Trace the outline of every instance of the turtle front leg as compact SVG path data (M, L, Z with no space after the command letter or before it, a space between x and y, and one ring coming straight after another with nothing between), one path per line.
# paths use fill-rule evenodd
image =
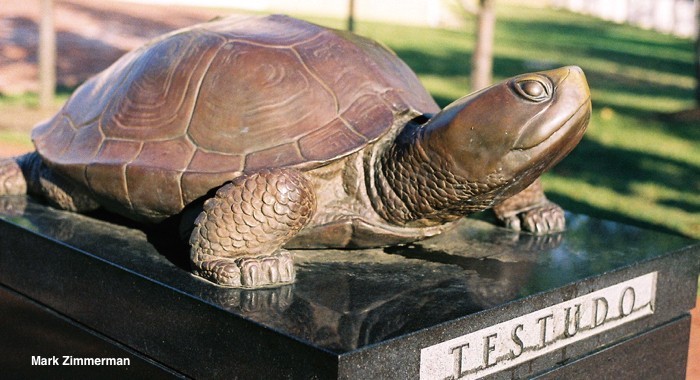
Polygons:
M543 234L559 232L565 230L565 214L561 207L547 199L543 191L540 179L538 179L519 193L494 207L494 211L498 219L507 227L518 231L522 230L538 234Z
M218 190L215 196L204 203L203 210L197 218L190 238L191 252L190 257L194 274L223 286L252 288L279 285L293 282L295 275L292 256L281 247L307 225L315 211L316 203L315 193L303 174L294 169L273 169L242 176Z

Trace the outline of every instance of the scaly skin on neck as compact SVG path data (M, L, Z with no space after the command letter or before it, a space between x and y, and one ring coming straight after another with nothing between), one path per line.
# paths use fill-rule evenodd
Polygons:
M450 158L430 149L427 144L423 144L425 131L419 124L409 124L393 143L376 159L369 189L370 197L373 207L382 218L393 224L412 227L436 225L456 220L468 214L483 210L492 206L497 195L495 191L505 183L505 179L494 173L489 175L482 181L469 180L456 174L455 165Z

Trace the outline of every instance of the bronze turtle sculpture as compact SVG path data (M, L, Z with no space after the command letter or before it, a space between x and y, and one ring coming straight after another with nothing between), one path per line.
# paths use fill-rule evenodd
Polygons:
M169 33L128 54L78 88L59 113L33 130L32 137L37 151L0 164L0 194L38 194L59 208L81 212L101 207L139 221L158 222L175 215L198 215L189 219L192 272L222 286L261 287L294 282L293 257L283 248L364 248L411 242L441 233L465 215L491 207L507 226L543 234L564 229L564 212L545 197L537 178L571 151L584 134L590 114L590 96L584 73L576 66L518 76L457 100L441 110L406 64L385 46L351 33L329 29L289 17L276 15L223 18Z

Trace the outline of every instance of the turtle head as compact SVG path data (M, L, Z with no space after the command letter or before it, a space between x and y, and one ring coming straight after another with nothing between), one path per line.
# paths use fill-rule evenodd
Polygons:
M496 200L507 198L521 191L570 152L581 139L589 120L591 110L590 93L584 74L580 68L571 66L548 71L520 75L457 100L445 108L424 124L418 142L428 155L444 160L450 170L457 176L476 184L481 188L494 190Z

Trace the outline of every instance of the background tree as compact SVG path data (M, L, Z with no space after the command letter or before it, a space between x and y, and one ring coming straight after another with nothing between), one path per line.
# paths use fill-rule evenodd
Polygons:
M696 106L700 109L700 1L695 1L696 28L695 45L695 73L696 81L695 96Z
M53 0L41 0L41 15L38 58L39 64L39 98L40 106L45 109L51 107L54 101L56 86L56 38L54 25L53 4Z
M493 45L495 26L495 13L494 6L495 0L479 0L479 5L477 14L476 33L476 41L472 59L471 86L471 90L474 91L481 89L490 85L492 81L493 53Z
M348 11L347 26L347 30L351 32L355 31L354 30L354 25L355 1L353 0L348 0Z

